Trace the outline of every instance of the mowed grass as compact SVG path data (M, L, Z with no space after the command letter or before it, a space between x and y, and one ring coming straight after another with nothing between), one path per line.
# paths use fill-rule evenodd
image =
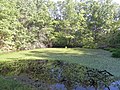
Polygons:
M78 63L78 64L93 68L101 70L106 70L117 77L120 77L120 58L115 58L111 57L111 53L108 51L103 50L99 49L92 49L70 48L42 48L44 49L39 49L23 51L7 53L0 54L0 60L1 62L6 61L23 60L37 60L35 59L40 60L61 60L66 61L72 63Z

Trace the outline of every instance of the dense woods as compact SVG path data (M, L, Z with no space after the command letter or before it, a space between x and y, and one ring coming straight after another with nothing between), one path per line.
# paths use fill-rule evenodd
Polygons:
M24 50L37 48L44 47L77 47L94 48L115 47L120 47L120 6L114 3L110 0L97 0L99 1L93 0L68 0L53 2L55 1L45 0L0 0L0 49L3 50Z

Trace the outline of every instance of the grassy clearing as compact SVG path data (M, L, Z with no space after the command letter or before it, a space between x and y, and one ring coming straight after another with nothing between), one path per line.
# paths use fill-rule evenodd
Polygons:
M27 86L25 86L16 81L12 80L9 79L9 80L2 77L0 77L0 90L33 90Z
M106 70L114 75L118 77L120 77L120 66L119 68L120 62L120 58L113 58L111 57L111 53L107 51L98 49L88 49L72 48L74 49L69 48L65 49L67 48L46 48L42 49L37 49L33 50L23 51L8 53L4 53L0 55L0 60L1 62L6 61L23 60L32 60L30 59L34 60L38 59L43 60L61 60L66 61L72 63L78 63L85 66L98 69L102 70Z

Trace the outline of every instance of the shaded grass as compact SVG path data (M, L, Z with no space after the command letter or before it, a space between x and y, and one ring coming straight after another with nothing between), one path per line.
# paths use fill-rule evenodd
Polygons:
M23 60L32 60L30 59L37 60L35 59L40 60L61 60L66 61L72 63L76 63L89 67L98 69L102 70L106 70L114 75L118 77L120 77L120 66L119 68L120 62L120 58L113 58L111 57L111 53L107 51L98 49L88 49L72 48L74 49L69 48L65 49L67 48L46 48L42 49L39 49L24 51L15 52L3 54L0 55L0 61L6 61Z
M9 80L4 78L0 76L0 90L32 90L30 87L23 85L18 82L14 80L10 79Z

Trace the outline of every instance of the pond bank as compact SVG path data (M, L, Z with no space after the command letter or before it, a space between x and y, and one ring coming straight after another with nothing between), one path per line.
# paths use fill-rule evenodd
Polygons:
M38 90L70 90L68 89L67 89L65 85L63 84L65 83L61 83L49 84L46 83L36 79L37 80L34 80L28 76L24 75L20 75L22 76L7 77L6 79L13 79L22 83L22 84L31 86L31 88L34 88ZM101 86L97 87L97 89L93 86L82 86L78 85L74 86L71 90L120 90L120 81L114 81L116 82L112 82L108 87L104 87L106 86L101 84Z

